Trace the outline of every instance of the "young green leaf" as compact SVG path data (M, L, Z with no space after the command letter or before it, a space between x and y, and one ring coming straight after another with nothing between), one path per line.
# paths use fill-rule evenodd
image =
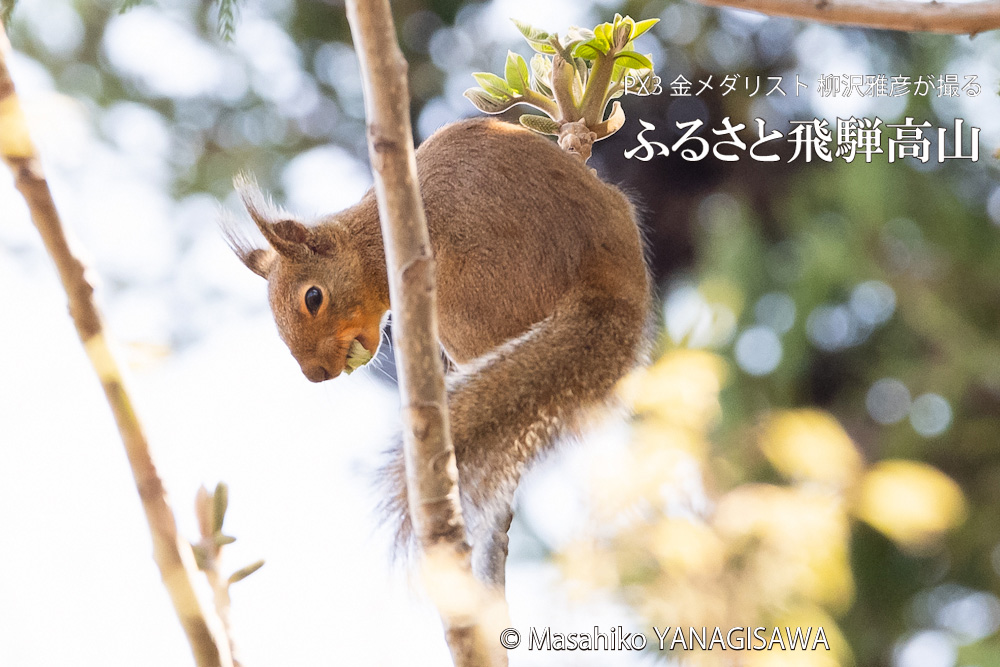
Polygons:
M632 41L643 34L659 22L659 18L652 18L635 23L633 32L630 38Z
M511 97L516 94L515 92L508 84L505 80L494 74L487 72L477 72L472 75L482 88L489 94L501 100Z
M566 34L564 44L566 48L572 50L578 44L593 39L595 36L591 30L574 26L569 28Z
M552 54L557 53L555 49L549 42L551 35L544 31L535 28L528 24L515 19L511 19L533 50L539 53L548 54Z
M623 51L615 56L615 63L619 64L623 67L631 69L652 69L652 63L649 57L643 55L635 51Z
M612 42L612 47L618 50L624 50L630 40L635 27L635 23L631 18L626 16L618 23L614 27Z
M553 92L549 86L545 82L535 78L532 82L532 89L540 94L546 98L553 99Z
M362 366L366 364L372 359L372 355L358 340L354 340L349 348L347 356L346 363L344 370L348 375Z
M508 52L505 68L506 83L513 91L519 94L523 94L525 89L529 87L530 77L528 67L526 62L522 56L511 51Z
M549 135L559 135L560 126L557 122L547 116L532 114L525 114L520 116L519 121L525 127L539 133Z
M231 574L228 580L229 584L234 584L246 578L261 568L266 563L262 559L241 569Z
M530 61L530 68L533 75L533 88L546 97L552 97L551 82L552 66L552 62L551 58L543 54L535 54Z
M228 487L224 482L219 482L216 487L213 497L213 533L217 533L221 532L225 516L228 506Z
M493 96L480 88L475 87L466 90L463 94L468 99L480 110L489 114L495 114L503 112L520 102L520 100L509 97L502 99Z
M602 52L606 53L613 42L614 32L614 26L610 23L602 23L594 28L595 37L603 47Z
M596 60L599 55L604 55L607 51L607 47L601 47L599 40L595 38L579 44L575 46L572 52L574 57L581 58L588 60Z

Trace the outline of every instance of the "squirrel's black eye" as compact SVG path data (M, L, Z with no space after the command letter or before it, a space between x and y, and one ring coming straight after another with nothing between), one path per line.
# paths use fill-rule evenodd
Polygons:
M321 289L317 287L313 286L306 291L304 299L307 308L311 314L315 315L322 304L323 296Z

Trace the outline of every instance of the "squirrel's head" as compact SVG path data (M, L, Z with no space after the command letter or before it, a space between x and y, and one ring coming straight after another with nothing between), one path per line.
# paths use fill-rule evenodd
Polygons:
M223 222L223 230L232 249L247 267L268 281L269 300L280 336L298 362L304 375L311 381L319 382L336 377L345 369L349 349L355 339L374 356L381 338L381 320L384 313L365 290L359 254L341 229L334 225L315 227L304 225L270 203L250 178L238 177L236 187L251 217L268 243L269 248L255 248L239 235L234 225Z

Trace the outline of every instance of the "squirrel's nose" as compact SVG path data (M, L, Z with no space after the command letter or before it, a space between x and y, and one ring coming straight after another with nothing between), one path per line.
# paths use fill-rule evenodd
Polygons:
M325 367L318 365L312 365L308 366L302 366L302 373L312 382L318 383L330 379L332 377Z

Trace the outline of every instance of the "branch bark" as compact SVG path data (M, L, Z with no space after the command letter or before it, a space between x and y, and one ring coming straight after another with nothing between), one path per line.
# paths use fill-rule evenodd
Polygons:
M0 154L14 176L16 186L28 204L32 219L56 267L68 297L70 313L89 360L98 376L117 424L152 536L154 558L199 667L232 667L231 654L221 621L197 596L193 582L197 569L190 544L179 537L174 517L150 453L147 441L112 352L93 298L93 288L87 279L86 268L71 249L26 124L7 65L10 44L0 23Z
M700 4L716 7L726 7L759 12L767 15L817 21L823 23L902 31L973 35L1000 28L1000 3L995 0L983 0L968 3L942 2L915 3L896 0L692 0Z
M457 667L481 667L507 663L496 633L488 639L483 632L483 610L490 608L490 593L473 577L459 498L457 466L449 429L447 402L439 347L436 311L435 268L418 184L409 110L407 64L399 48L388 0L347 0L347 13L362 72L369 146L386 255L393 320L393 335L399 370L403 418L403 434L410 515L424 558L425 583L441 614L453 659Z

